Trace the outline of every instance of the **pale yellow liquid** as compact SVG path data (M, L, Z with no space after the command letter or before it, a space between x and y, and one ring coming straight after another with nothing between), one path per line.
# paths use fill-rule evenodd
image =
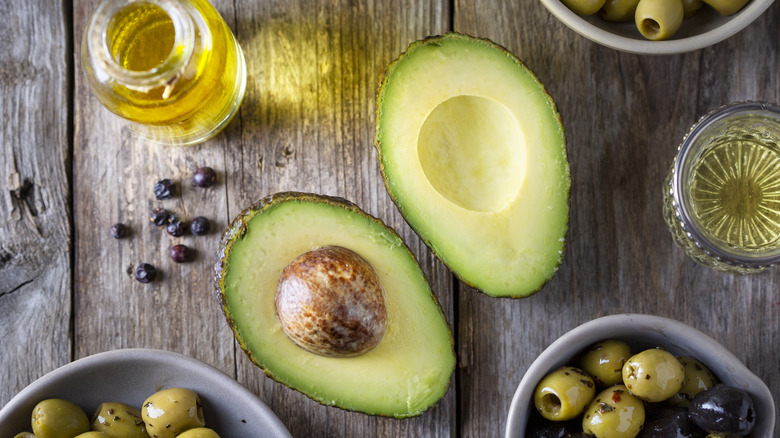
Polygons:
M245 83L245 66L243 56L230 30L215 9L207 1L193 0L192 4L201 12L211 39L205 38L206 44L197 44L190 63L179 75L166 84L147 89L114 84L111 95L97 95L103 104L111 111L129 120L146 125L141 131L154 139L175 143L193 143L213 135L226 124L236 111L242 97ZM138 2L125 8L112 18L106 34L108 47L114 59L126 70L140 72L159 68L170 55L175 56L185 52L184 47L175 47L175 32L172 20L164 10L157 6ZM195 40L204 41L197 31Z

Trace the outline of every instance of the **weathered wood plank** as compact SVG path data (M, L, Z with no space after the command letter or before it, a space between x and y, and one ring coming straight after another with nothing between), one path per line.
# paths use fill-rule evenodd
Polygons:
M305 191L345 197L398 230L417 256L449 320L453 322L452 282L450 274L431 255L404 223L385 191L373 146L376 88L387 64L399 55L410 42L430 34L441 33L447 29L448 5L444 2L393 1L392 2L358 1L297 2L238 2L238 37L246 51L250 78L246 102L241 109L241 142L228 149L229 210L231 217L264 195L287 190ZM455 434L455 392L452 388L443 401L420 417L401 421L370 417L318 405L304 396L266 378L239 352L238 379L267 401L295 436L319 437L340 436L451 436Z
M493 39L516 53L542 80L557 103L565 124L573 179L570 221L566 258L555 278L537 295L520 301L494 300L465 289L460 292L461 422L463 436L501 436L511 398L526 369L541 351L563 333L581 323L606 314L629 312L656 314L685 321L723 343L767 383L774 394L780 393L780 373L775 362L780 353L780 320L777 295L780 284L780 271L746 277L718 274L689 260L674 246L661 216L661 187L682 136L699 115L716 106L735 100L756 99L780 102L777 85L779 5L772 6L760 20L730 40L707 49L683 55L656 57L622 54L587 41L557 21L538 1L456 1L454 30Z
M70 320L71 314L71 233L69 184L68 65L69 52L65 12L61 2L51 5L37 2L22 4L4 2L0 7L0 14L4 17L0 32L0 107L3 121L0 125L0 180L4 185L0 199L0 336L0 349L3 358L0 370L0 407L34 379L71 360Z

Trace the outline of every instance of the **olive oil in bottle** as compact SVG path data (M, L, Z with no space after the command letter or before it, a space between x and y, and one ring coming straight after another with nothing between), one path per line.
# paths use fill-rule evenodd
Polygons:
M109 0L101 5L91 19L83 43L83 63L89 84L99 101L112 112L134 123L134 129L151 140L167 144L184 145L202 142L219 132L236 113L243 97L246 83L246 71L243 53L227 25L207 0Z
M780 261L780 109L771 105L756 103L741 103L726 106L702 118L685 138L666 185L664 205L665 218L676 241L695 260L720 270L741 273L755 272Z

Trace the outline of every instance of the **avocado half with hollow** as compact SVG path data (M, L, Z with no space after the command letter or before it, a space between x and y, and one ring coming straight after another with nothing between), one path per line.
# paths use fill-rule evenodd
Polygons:
M491 296L524 297L536 292L552 277L561 263L568 224L569 194L571 182L562 122L554 102L536 76L507 50L489 41L454 33L413 42L406 52L388 67L379 92L375 142L386 187L404 218L431 249L462 281Z
M248 357L269 376L321 403L364 413L401 418L417 415L435 404L446 393L455 365L453 338L442 311L417 261L397 233L346 200L318 195L287 192L266 197L238 215L223 234L215 265L216 294L236 338ZM338 283L332 290L377 290L376 281L380 283L382 292L358 299L369 304L369 311L361 313L360 305L348 303L330 306L335 313L356 314L363 318L381 317L380 339L363 349L348 349L348 354L327 355L310 351L288 337L285 330L309 326L330 317L320 315L319 305L298 301L303 310L297 317L302 324L281 324L276 312L289 297L285 287L292 290L293 303L301 289L293 280L321 278L324 271L325 282ZM346 334L327 327L319 333L328 341L340 341ZM368 273L354 267L354 255L365 262ZM308 336L308 341L330 345L316 336ZM370 310L377 300L383 301L381 311ZM330 266L343 260L345 269ZM277 290L286 295L277 301ZM349 343L340 343L340 347L349 347ZM348 283L358 281L358 287Z

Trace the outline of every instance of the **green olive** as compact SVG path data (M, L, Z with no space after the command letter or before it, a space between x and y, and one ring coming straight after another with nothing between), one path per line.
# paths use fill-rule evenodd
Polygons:
M651 402L658 402L670 398L681 389L684 378L684 368L674 355L664 350L658 349L649 349L632 356L625 364L622 371L623 381L625 385L633 395L643 400Z
M21 432L14 436L14 438L37 438L33 433L29 432Z
M703 390L715 385L718 381L714 374L701 362L691 357L679 357L678 360L683 366L684 370L684 379L681 389L669 399L669 403L676 406L687 407L694 396Z
M553 421L565 421L576 417L583 411L595 394L595 385L591 377L581 370L573 367L562 367L544 377L537 386L534 392L534 403L537 409L544 418Z
M629 21L634 18L636 8L639 0L607 0L600 11L600 17L606 21L619 22Z
M220 438L218 434L214 430L207 428L204 427L200 428L191 429L177 436L177 438Z
M598 438L633 438L637 436L643 427L645 418L645 412L643 402L632 395L624 385L615 385L599 393L590 404L585 412L582 421L583 431L591 434Z
M622 368L625 363L632 355L631 350L627 343L619 340L606 340L597 343L588 348L582 356L580 360L580 368L591 376L597 385L604 387L612 386L622 382Z
M667 39L676 33L682 22L684 11L682 0L640 0L635 11L635 24L641 34L647 39L657 41Z
M716 10L719 14L725 16L733 14L740 10L750 0L702 0Z
M146 426L147 433L153 438L172 438L185 431L205 425L202 408L199 397L194 391L183 388L170 388L153 393L143 404L141 413Z
M86 414L81 407L70 401L59 399L47 399L38 403L33 410L32 415L32 429L37 438L72 438L79 434L89 431L89 421Z
M90 431L78 435L73 438L106 438L111 437L111 436L99 431Z
M586 15L591 15L597 12L602 8L606 1L607 0L562 0L565 5L574 12L579 15L588 16Z
M92 430L102 432L107 435L114 438L149 438L144 422L141 415L141 411L137 408L123 403L111 402L101 403L92 418L91 427Z
M704 4L702 0L682 0L683 8L684 12L683 17L688 18L692 17Z

